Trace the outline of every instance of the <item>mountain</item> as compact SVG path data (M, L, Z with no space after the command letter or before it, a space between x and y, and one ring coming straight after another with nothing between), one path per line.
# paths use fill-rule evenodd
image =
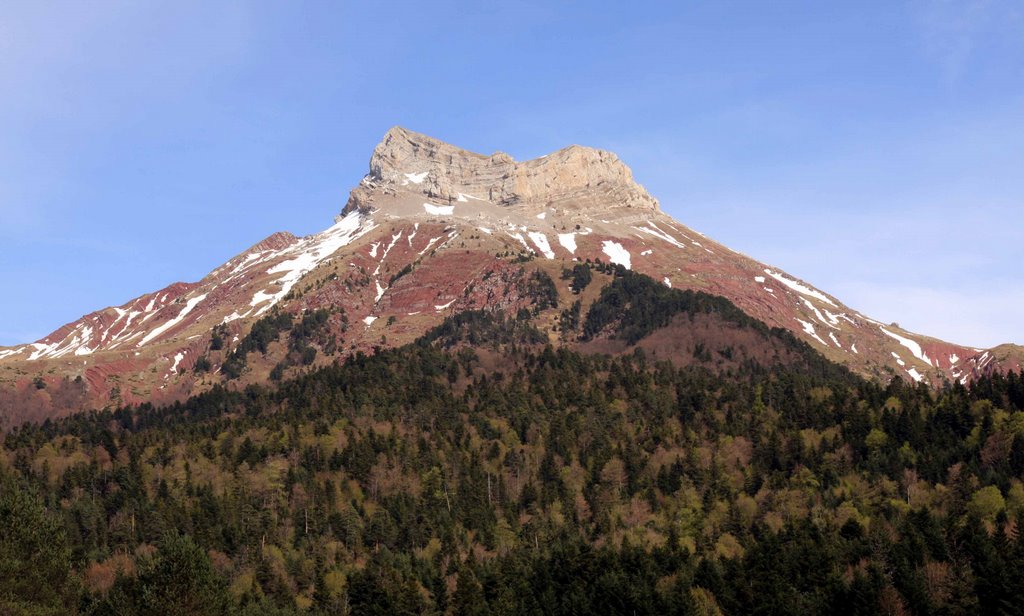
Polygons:
M614 264L648 276L669 287L724 297L757 321L789 331L828 358L866 376L888 379L894 376L936 384L1021 368L1024 349L1013 344L980 350L921 335L871 319L797 277L732 250L673 220L632 176L630 169L612 153L574 145L530 161L517 162L505 153L476 154L397 126L389 131L371 155L369 172L358 184L332 227L303 239L285 232L271 235L194 283L177 283L125 303L93 312L33 343L0 349L0 420L10 424L113 403L172 402L227 380L242 385L346 358L352 353L409 343L455 312L482 309L516 312L528 307L553 344L583 344L581 335L559 330L574 300L591 303L609 279L576 297L561 274L586 261ZM279 336L298 319L315 330L312 342ZM553 300L539 308L537 292L546 280L556 280ZM696 340L660 352L692 356Z
M276 233L195 283L182 283L87 316L36 343L5 350L0 470L0 614L853 614L1009 613L1024 600L1024 380L1018 371L997 372L1019 360L1020 348L966 349L872 321L807 283L730 250L671 220L612 154L574 146L528 163L475 154L396 128L373 153L371 168L331 228L306 238Z

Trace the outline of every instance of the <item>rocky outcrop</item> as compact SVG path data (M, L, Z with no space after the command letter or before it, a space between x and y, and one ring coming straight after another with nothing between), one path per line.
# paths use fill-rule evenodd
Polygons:
M369 174L353 192L345 211L368 206L373 191L401 191L419 193L430 199L452 202L480 199L503 206L539 206L583 210L608 207L658 210L658 202L634 181L631 170L612 152L573 145L543 157L519 163L507 154L498 152L488 156L467 151L427 136L397 126L388 131L371 156Z

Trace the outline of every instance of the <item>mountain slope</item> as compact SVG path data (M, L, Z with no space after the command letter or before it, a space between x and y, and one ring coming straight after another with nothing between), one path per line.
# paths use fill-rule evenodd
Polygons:
M59 329L38 342L0 350L0 418L40 418L86 406L176 400L226 378L217 369L258 320L278 310L294 315L327 308L331 344L320 346L314 363L328 362L352 352L408 342L439 323L445 315L468 309L519 309L533 304L528 281L532 271L541 270L557 280L561 271L585 260L616 264L647 275L673 288L697 290L727 298L747 314L773 327L785 328L826 356L862 374L886 379L894 375L921 381L967 380L989 372L1021 368L1022 348L1007 344L992 350L970 348L915 334L871 319L803 281L732 250L680 224L661 211L657 201L632 179L631 171L612 153L574 145L532 161L516 162L506 154L480 155L398 127L389 131L371 155L369 174L359 183L333 227L304 239L278 232L193 283L177 283L119 306L97 311ZM255 382L267 377L290 351L279 343L252 357L238 383ZM556 313L576 299L563 283L548 328L552 340L558 342ZM211 348L214 329L224 348Z

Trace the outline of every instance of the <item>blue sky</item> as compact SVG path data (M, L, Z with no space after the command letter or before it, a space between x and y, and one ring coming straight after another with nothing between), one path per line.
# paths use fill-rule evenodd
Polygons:
M1011 1L822 2L513 2L179 2L8 2L0 10L0 345L32 341L80 315L180 280L194 280L277 229L305 235L328 226L365 170L371 149L395 123L486 154L500 149L524 160L575 142L617 151L671 216L732 247L808 280L869 315L924 333L979 346L1024 339L1024 5Z

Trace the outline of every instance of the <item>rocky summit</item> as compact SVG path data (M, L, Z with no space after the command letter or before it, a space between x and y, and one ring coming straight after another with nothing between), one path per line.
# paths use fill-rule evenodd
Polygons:
M563 210L595 210L624 207L657 210L659 205L633 178L630 169L611 152L573 145L543 157L520 163L501 151L487 156L466 151L433 138L395 126L388 132L371 157L369 174L353 193L347 208L368 206L376 192L392 192L403 187L428 198L452 204L472 199L502 206L517 206L524 209L557 208Z
M900 378L937 385L947 381L965 382L984 374L1021 368L1024 352L1016 345L979 349L943 341L874 320L806 281L729 249L667 216L615 153L574 145L522 163L501 152L489 156L471 152L398 126L388 131L371 155L369 168L329 229L304 238L277 232L195 282L174 284L115 307L104 308L61 327L41 340L0 350L0 426L114 404L175 401L218 384L239 387L319 364L344 360L352 354L407 343L439 324L446 316L466 310L517 311L530 306L536 325L546 331L553 346L582 343L561 318L579 300L583 311L597 292L573 290L562 274L585 262L612 264L650 277L666 287L701 291L726 298L751 317L788 332L828 358L874 379ZM700 342L677 328L664 333L656 351L680 363L697 353ZM275 331L273 323L300 321L317 314L315 342L298 344ZM551 301L538 305L535 279L557 280Z

